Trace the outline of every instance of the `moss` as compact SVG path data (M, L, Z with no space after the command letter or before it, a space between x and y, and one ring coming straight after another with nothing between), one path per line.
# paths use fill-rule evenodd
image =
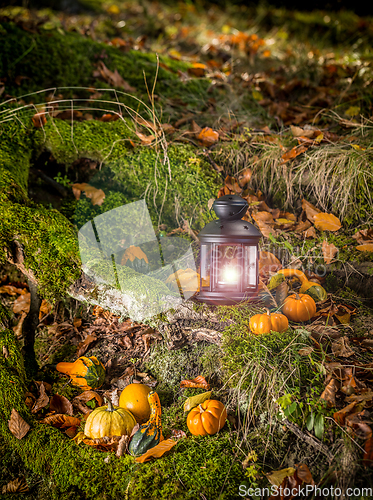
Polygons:
M17 96L60 86L65 97L73 97L88 100L90 96L89 92L80 88L97 86L102 90L102 101L112 97L112 92L104 92L111 87L93 74L97 71L97 64L100 60L112 71L118 70L119 74L136 89L134 93L147 99L147 90L144 78L144 73L150 89L157 73L157 93L177 97L189 96L190 103L202 98L207 100L208 79L192 79L183 83L177 74L177 70L186 70L190 65L161 56L161 62L171 69L160 66L157 71L157 56L153 53L144 53L132 50L125 53L115 47L86 38L77 33L58 31L41 31L36 35L22 29L12 22L1 22L0 41L2 48L0 56L0 74L7 78L6 92ZM137 108L140 103L135 104L133 99L118 91L117 95L120 101ZM45 101L46 94L42 92L32 96L33 103ZM20 86L15 83L15 77L21 74L25 79ZM107 104L102 104L96 101L94 107L104 109Z

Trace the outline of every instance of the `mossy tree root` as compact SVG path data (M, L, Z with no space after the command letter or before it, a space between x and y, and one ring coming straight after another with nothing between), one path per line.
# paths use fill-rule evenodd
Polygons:
M78 497L95 498L100 494L106 493L108 498L125 498L127 487L138 465L133 458L127 455L118 459L112 456L108 464L103 460L111 454L100 452L83 444L78 445L59 430L48 425L38 422L25 404L24 399L26 389L26 378L22 356L13 332L2 325L0 335L0 353L7 352L6 356L0 354L0 431L1 437L9 448L18 454L26 468L49 479L51 484L56 491L76 491ZM20 440L13 436L8 427L8 423L13 407L31 427L26 436Z

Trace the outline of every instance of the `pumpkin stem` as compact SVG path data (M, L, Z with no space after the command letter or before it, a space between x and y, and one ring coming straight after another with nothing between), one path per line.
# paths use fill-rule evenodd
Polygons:
M267 308L265 308L266 314L270 316L270 314L271 314L269 309Z
M115 410L112 403L110 399L106 399L105 397L105 400L107 404L107 410L105 411L111 412L115 411Z
M198 405L200 412L201 413L202 413L206 410L203 409L201 404Z

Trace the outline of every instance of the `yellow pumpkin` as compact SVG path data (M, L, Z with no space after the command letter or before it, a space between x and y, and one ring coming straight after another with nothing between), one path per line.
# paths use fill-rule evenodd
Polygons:
M310 320L314 316L316 312L316 306L315 302L312 297L306 294L296 294L291 295L286 298L282 307L282 311L285 316L290 320L296 322L302 322Z
M125 387L122 392L119 399L119 406L131 412L134 416L137 422L141 424L145 422L149 419L151 410L150 405L148 401L148 395L151 391L150 387L144 384L133 383Z
M101 438L105 436L113 437L114 436L130 435L136 423L134 416L128 411L119 407L113 406L110 400L107 405L99 407L92 411L88 416L85 424L84 433L89 438L94 439Z
M288 318L284 314L278 313L270 313L267 308L265 314L257 314L251 317L249 324L251 331L255 334L263 334L270 333L271 331L280 332L285 332L288 328Z

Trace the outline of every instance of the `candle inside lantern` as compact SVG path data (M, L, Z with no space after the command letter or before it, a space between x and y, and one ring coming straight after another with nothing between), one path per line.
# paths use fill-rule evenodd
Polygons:
M232 284L237 283L238 279L238 272L237 267L232 267L234 266L227 265L227 266L223 268L223 273L222 271L223 277L223 283L228 283Z

